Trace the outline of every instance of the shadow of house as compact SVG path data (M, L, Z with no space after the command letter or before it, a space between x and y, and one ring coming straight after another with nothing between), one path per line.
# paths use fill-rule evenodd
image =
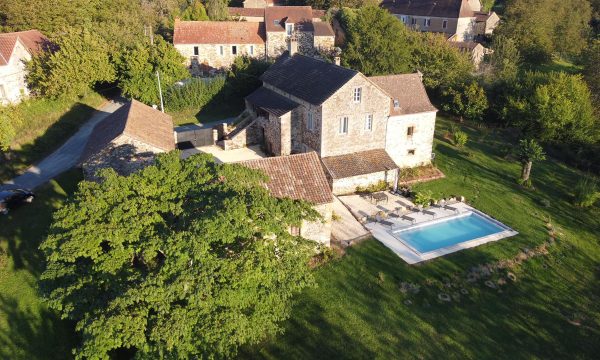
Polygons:
M121 175L128 175L154 162L155 154L175 150L175 140L172 120L170 116L134 100L128 103L96 125L92 133L80 160L85 180L99 181L98 172L103 169L111 168Z

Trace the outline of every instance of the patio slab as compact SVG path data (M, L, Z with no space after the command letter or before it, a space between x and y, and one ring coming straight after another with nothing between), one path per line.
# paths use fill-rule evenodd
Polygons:
M264 158L268 156L260 149L260 145L256 145L242 148L224 151L221 147L212 145L214 146L206 146L183 150L182 153L182 158L186 158L194 154L205 153L213 155L217 163L230 163Z

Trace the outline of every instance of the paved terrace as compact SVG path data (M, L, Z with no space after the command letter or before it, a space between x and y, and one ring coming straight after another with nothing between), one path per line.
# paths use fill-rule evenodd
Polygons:
M220 146L212 145L214 146L206 146L183 150L182 153L182 158L186 158L194 154L205 153L213 155L217 163L230 163L243 161L263 158L267 156L261 150L259 145L250 146L238 149L224 151Z

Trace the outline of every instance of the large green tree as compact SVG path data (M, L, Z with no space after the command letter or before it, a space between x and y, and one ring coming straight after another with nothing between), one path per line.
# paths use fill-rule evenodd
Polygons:
M48 304L65 318L74 320L81 335L81 346L75 351L78 358L108 359L114 349L134 349L138 358L218 358L233 356L239 345L257 342L280 331L279 323L289 317L292 298L313 281L308 262L315 250L316 243L289 234L289 227L299 225L303 219L317 219L317 214L308 203L273 198L262 184L267 178L260 173L234 164L217 165L206 155L197 155L181 161L179 151L159 155L155 164L127 177L119 176L112 170L102 170L102 183L82 182L75 196L55 213L48 237L41 246L48 265L41 277L41 288Z
M181 14L181 19L191 21L204 21L209 20L206 10L204 6L200 0L193 0L185 9Z
M356 10L345 8L340 12L340 20L346 32L346 42L342 57L343 64L361 72L368 76L408 72L412 70L410 38L409 30L396 18L386 10L373 6L367 6Z
M56 48L47 50L34 57L27 65L28 70L27 81L31 89L40 94L51 97L80 95L86 93L91 87L100 82L109 82L115 80L115 70L109 55L109 46L102 37L86 28L78 29L72 28L62 34L51 39Z
M522 60L517 42L513 39L503 35L494 36L492 47L493 52L489 57L489 62L492 67L494 79L504 81L514 81L517 77Z
M211 20L216 21L220 21L225 20L229 17L228 8L228 0L206 0L206 3L205 3L208 16Z
M455 86L443 90L442 94L444 101L442 105L443 110L447 111L471 121L481 122L488 107L488 101L484 90L476 81L471 81L469 82L461 83Z
M545 160L546 156L544 152L542 147L538 144L536 140L532 139L523 139L519 141L518 152L518 158L522 165L522 169L521 174L520 181L523 185L530 186L531 184L530 178L532 166L533 162Z
M597 111L600 111L600 38L591 42L590 47L586 50L584 58L584 78L590 88L591 92Z
M161 85L164 91L171 86L177 81L189 77L189 73L183 64L184 60L181 54L169 43L163 40L160 36L156 36L152 45L150 42L138 43L135 47L124 54L118 64L119 84L125 95L132 97L148 104L158 104L159 100L159 95L156 72L160 74Z
M12 106L0 106L0 151L4 151L8 150L15 135L15 125L19 124L22 120L20 115L16 108Z

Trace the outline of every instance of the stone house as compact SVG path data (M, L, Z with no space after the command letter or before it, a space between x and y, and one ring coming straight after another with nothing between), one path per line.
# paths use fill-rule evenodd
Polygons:
M25 62L31 60L31 57L44 49L49 43L48 39L38 30L30 30L18 32L0 34L0 105L5 105L11 103L18 103L29 94L26 82L26 75Z
M497 14L493 12L482 12L480 0L384 0L380 5L402 21L406 25L416 30L446 34L449 37L455 35L458 42L471 41L482 35L491 35L500 20Z
M482 44L472 41L462 42L452 41L452 37L449 41L450 45L457 48L460 51L468 54L470 58L476 69L480 69L479 68L485 56L486 55L492 53L492 50L485 48Z
M296 200L303 200L312 204L314 209L321 215L322 219L315 221L306 221L298 228L290 229L291 233L317 242L327 246L330 246L333 204L333 196L318 156L315 152L245 161L238 163L244 166L262 171L269 177L269 181L265 184L273 196L280 198L290 198Z
M104 119L94 127L79 162L82 167L85 179L97 181L96 171L107 168L112 168L121 175L128 175L148 165L153 163L155 155L162 152L167 152L175 149L175 141L172 117L135 100L132 100Z
M306 56L285 54L262 75L263 86L246 98L246 107L254 120L245 124L244 132L236 129L237 133L246 136L245 145L260 143L268 154L278 156L315 151L329 170L327 174L335 194L354 192L357 186L365 186L382 181L394 184L399 168L430 164L436 111L427 96L419 74L396 75L370 78L356 71ZM341 163L346 170L340 170Z
M280 56L285 51L297 51L304 54L313 55L318 52L332 50L335 39L335 34L329 23L321 22L320 17L325 14L320 11L315 11L309 6L274 6L263 8L229 8L229 12L232 18L237 20L219 22L205 21L184 21L176 20L174 30L174 46L186 59L186 64L191 67L192 72L229 67L237 56L244 55L266 60Z

